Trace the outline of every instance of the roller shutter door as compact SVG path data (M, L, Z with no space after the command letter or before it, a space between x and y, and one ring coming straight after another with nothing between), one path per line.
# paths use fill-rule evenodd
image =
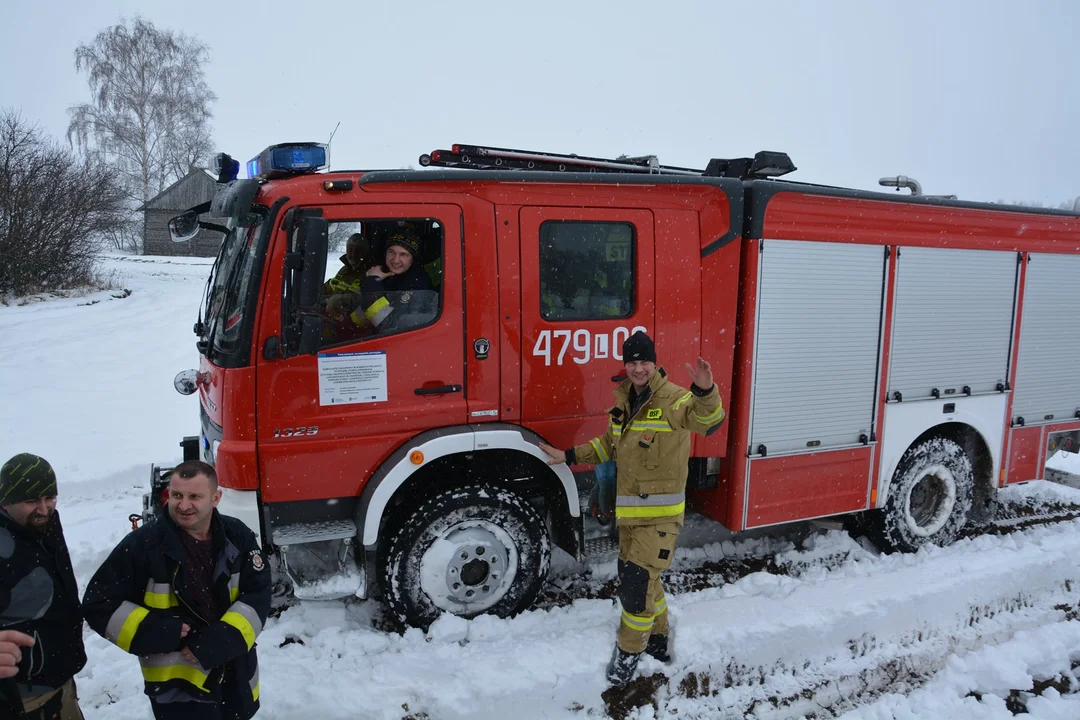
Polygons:
M1013 421L1022 416L1026 425L1074 418L1080 404L1080 334L1076 328L1080 313L1080 256L1068 255L1032 254L1027 269L1016 383L1012 409Z
M970 387L972 394L995 392L999 383L1006 383L1017 273L1017 254L1012 252L902 247L899 256L894 321L888 382L888 396L891 401L899 391L904 401L930 398L935 387L944 397L949 390L961 396L964 386Z
M766 240L762 256L757 333L751 453L757 453L759 445L765 445L769 454L855 445L871 430L879 348L885 253L883 247L821 242Z

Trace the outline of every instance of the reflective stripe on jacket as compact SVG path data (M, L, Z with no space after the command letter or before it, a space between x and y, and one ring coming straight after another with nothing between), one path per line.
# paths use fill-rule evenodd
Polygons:
M685 491L690 451L690 432L707 435L721 424L725 416L716 384L708 390L682 388L669 381L663 368L657 368L648 386L638 398L636 412L631 416L630 398L631 380L625 380L614 392L616 403L610 412L608 427L604 434L573 449L573 461L594 465L615 458L617 467L616 519L619 525L640 525L684 521Z
M381 332L398 329L404 317L416 313L430 312L433 319L438 310L438 293L433 290L430 279L421 266L414 263L405 273L385 277L371 276L365 277L362 284L363 298L362 304L350 316L354 324L361 327L369 323Z
M335 275L324 283L323 290L323 295L328 296L336 294L359 293L368 268L358 268L353 266L346 255L342 255L340 259L342 266Z

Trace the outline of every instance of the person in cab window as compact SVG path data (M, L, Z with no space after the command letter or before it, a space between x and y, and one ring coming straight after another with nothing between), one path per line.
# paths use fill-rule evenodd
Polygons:
M388 239L384 263L368 270L362 284L362 306L351 313L350 317L356 325L370 324L380 333L400 330L421 325L434 319L438 311L438 295L434 290L429 276L418 261L421 254L420 240L414 233L404 230L392 234Z
M345 254L340 257L342 265L334 277L330 279L324 284L323 293L326 303L327 310L333 317L342 317L350 314L361 305L361 286L368 270L376 264L377 260L373 257L368 239L361 233L353 233L346 242Z

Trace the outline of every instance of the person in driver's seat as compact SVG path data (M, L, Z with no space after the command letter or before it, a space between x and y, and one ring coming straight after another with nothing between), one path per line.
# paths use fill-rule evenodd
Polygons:
M323 287L323 294L328 312L334 316L346 316L361 305L361 286L367 271L378 262L372 255L368 239L362 233L353 233L346 242L345 254L340 257L342 266L334 277L326 281Z
M388 240L384 264L375 266L368 270L362 282L362 308L357 308L350 316L355 324L371 323L380 333L412 327L426 323L434 318L438 310L438 297L432 286L430 279L418 261L421 254L420 239L408 229L392 233Z

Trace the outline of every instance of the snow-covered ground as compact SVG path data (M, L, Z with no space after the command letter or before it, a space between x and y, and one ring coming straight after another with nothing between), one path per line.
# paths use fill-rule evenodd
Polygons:
M298 603L268 622L259 642L264 720L294 718L583 718L613 716L643 718L843 717L852 720L1012 718L1023 702L1029 718L1080 718L1080 698L1073 666L1080 666L1080 520L1070 520L966 538L949 547L888 557L828 526L813 526L793 540L762 538L706 543L699 519L672 572L749 566L730 583L701 583L670 595L676 657L669 667L645 658L630 693L604 697L603 669L611 649L619 611L615 601L584 592L509 620L443 618L428 631L386 632L377 602ZM196 432L197 399L178 395L171 386L175 372L198 364L191 328L210 261L175 258L110 257L104 261L133 293L121 299L116 291L0 309L0 331L8 351L0 357L0 418L4 431L0 456L29 450L47 457L59 473L60 506L81 588L128 527L127 515L138 509L151 461L176 461L180 436ZM77 679L87 720L133 720L151 717L136 660L87 630L88 665ZM1080 492L1047 482L1006 489L1002 499L1016 507L1080 504ZM615 575L612 560L582 568L564 556L554 565L552 588L600 587ZM1061 470L1080 474L1080 457L1060 454L1052 463ZM767 554L774 572L749 571Z

